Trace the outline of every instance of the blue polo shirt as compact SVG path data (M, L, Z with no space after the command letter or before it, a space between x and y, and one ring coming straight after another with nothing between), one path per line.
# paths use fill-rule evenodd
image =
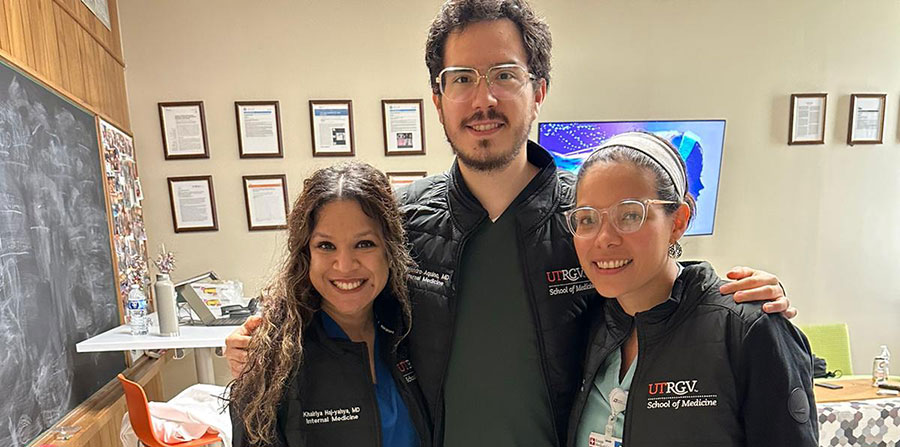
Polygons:
M381 446L402 447L418 447L417 434L410 417L406 405L399 392L390 370L390 366L383 361L380 353L381 345L379 341L379 331L376 327L375 344L375 373L377 382L374 386L380 420L382 439ZM349 340L349 338L336 322L325 312L319 312L325 333L331 338Z

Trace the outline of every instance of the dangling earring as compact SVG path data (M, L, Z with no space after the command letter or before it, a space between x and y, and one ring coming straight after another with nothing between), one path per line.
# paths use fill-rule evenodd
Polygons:
M681 257L683 251L682 247L678 241L677 241L669 246L668 251L668 256L673 259L677 259Z

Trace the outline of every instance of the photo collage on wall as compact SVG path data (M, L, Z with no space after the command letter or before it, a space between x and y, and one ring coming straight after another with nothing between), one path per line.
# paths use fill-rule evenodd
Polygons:
M134 155L133 138L99 118L101 139L105 161L105 168L110 208L112 217L112 232L118 276L117 282L122 300L126 300L131 285L137 283L143 287L150 282L148 263L147 239L144 227L141 202L143 198L136 160Z

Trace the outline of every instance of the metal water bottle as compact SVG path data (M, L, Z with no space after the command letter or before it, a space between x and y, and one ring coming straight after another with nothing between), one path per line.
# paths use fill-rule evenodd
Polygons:
M154 286L156 301L156 308L159 322L160 336L175 336L179 335L179 331L174 286L170 279L168 274L157 274Z

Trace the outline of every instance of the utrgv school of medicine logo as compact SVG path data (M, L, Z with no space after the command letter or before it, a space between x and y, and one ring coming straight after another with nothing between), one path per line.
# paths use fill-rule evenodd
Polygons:
M587 279L583 269L576 267L550 271L546 271L546 278L548 282L548 288L550 296L555 296L565 294L571 294L591 289L593 288L591 282Z
M649 395L673 395L682 396L688 393L696 392L698 380L693 380L689 381L665 382L649 383Z
M398 370L402 375L406 383L410 383L416 380L416 375L411 363L409 360L404 359L400 361L396 364Z
M680 381L665 381L649 383L648 388L647 409L672 409L677 410L681 408L696 407L717 407L718 394L702 393L698 384L699 380L682 380Z

